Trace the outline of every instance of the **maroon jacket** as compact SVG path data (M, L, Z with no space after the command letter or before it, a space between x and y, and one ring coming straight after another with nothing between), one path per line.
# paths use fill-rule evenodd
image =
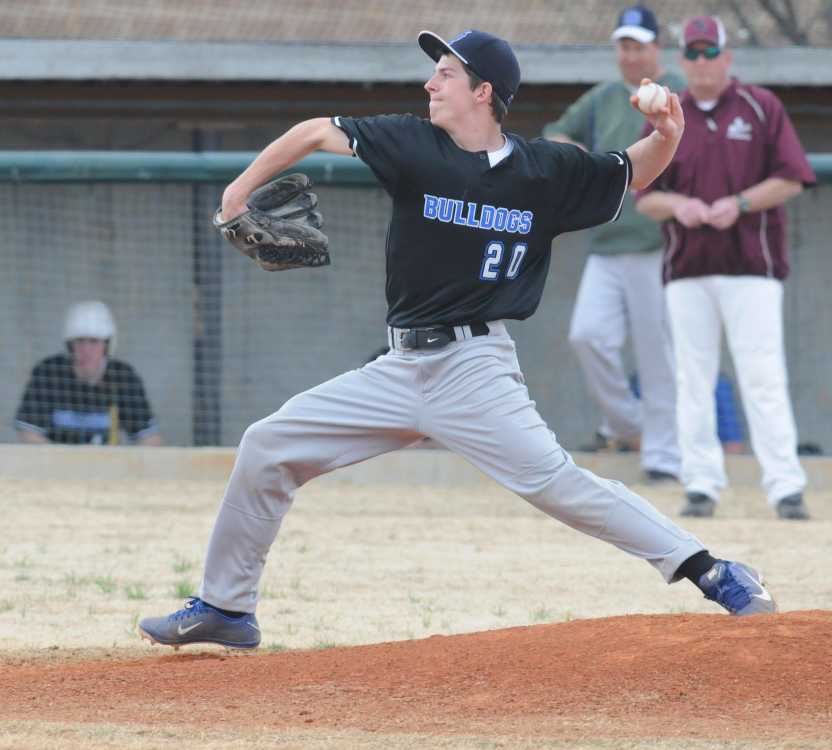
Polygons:
M654 190L663 190L700 198L709 204L722 197L735 194L770 177L779 177L809 186L815 184L815 175L809 165L794 128L778 98L766 88L742 85L734 78L710 112L700 111L688 90L683 93L681 99L686 125L679 147L670 165L649 187L639 192L638 198ZM786 215L784 206L765 211L742 214L734 225L723 231L709 226L687 229L673 218L662 224L665 241L663 276L665 283L677 279L710 275L754 275L785 279L789 270L785 228ZM648 134L653 129L648 122L643 133Z

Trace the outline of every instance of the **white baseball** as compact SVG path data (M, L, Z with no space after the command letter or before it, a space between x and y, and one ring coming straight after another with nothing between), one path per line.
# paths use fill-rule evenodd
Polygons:
M665 88L653 82L648 84L640 86L637 92L638 104L639 109L645 114L653 114L667 105L667 96Z

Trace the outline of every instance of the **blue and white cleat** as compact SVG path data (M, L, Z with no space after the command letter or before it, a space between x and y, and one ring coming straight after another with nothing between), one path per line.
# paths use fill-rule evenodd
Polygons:
M777 612L777 606L772 596L763 585L761 577L757 571L742 563L719 560L699 579L699 584L707 599L717 602L733 615L741 616Z
M162 645L171 646L175 649L188 644L205 643L218 644L230 649L256 649L260 643L261 633L255 615L250 613L237 617L229 617L195 596L187 600L185 607L167 616L144 618L138 624L139 635L143 638Z

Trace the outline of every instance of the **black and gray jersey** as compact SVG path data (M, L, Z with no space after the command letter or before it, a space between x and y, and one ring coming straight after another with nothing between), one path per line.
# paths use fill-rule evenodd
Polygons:
M354 154L366 163L392 198L393 206L386 245L388 324L399 328L454 324L505 319L526 319L537 309L548 271L553 238L560 234L612 221L617 218L633 172L626 152L587 153L577 147L541 139L529 140L507 133L513 147L510 155L491 168L487 152L470 152L458 147L448 134L425 119L409 115L387 115L362 118L336 117L331 121L348 136Z

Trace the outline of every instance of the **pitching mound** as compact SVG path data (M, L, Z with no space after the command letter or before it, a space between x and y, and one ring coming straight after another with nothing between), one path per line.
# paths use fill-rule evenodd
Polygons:
M158 647L144 658L111 660L26 659L0 666L0 719L58 722L279 729L304 728L440 735L627 738L814 739L832 737L832 612L806 611L741 619L720 615L626 616L358 647L231 656L222 651L173 652Z

